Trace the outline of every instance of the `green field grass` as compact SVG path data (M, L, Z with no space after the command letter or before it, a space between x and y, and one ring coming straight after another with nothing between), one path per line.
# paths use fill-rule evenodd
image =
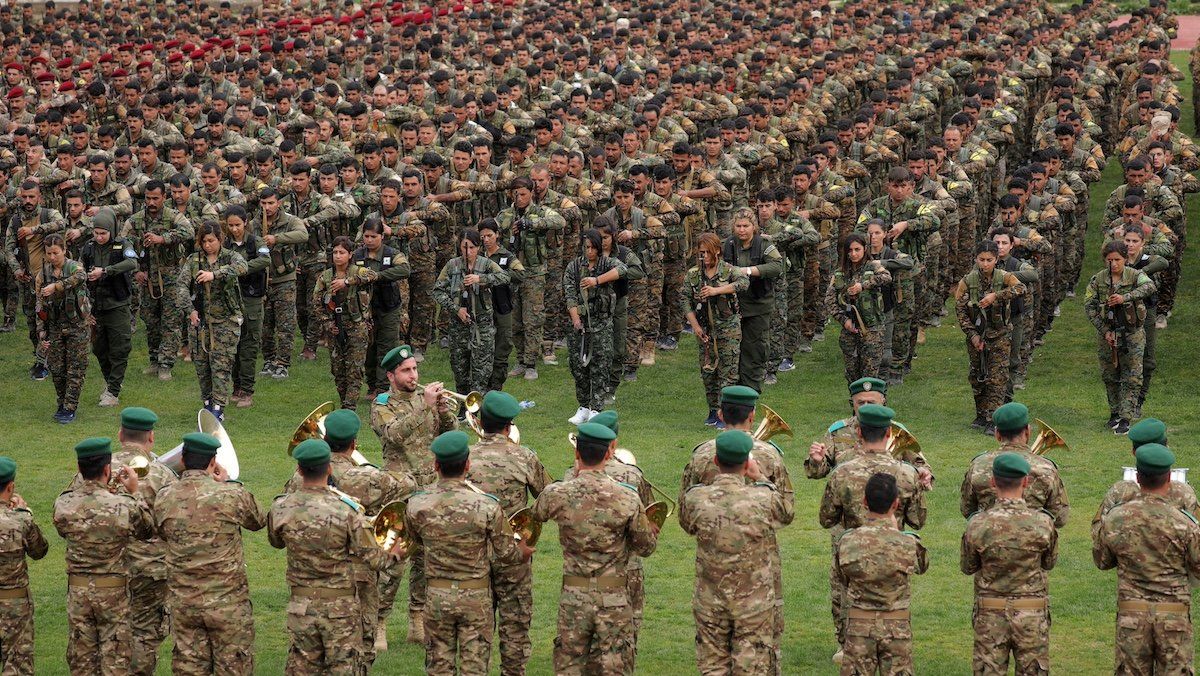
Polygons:
M1052 599L1052 661L1056 671L1093 674L1112 670L1115 575L1093 568L1088 523L1104 493L1130 459L1128 443L1104 428L1107 411L1094 348L1094 334L1077 299L1069 301L1030 368L1027 388L1019 398L1067 438L1072 450L1055 454L1074 508L1061 538L1059 565L1050 576ZM973 416L962 334L951 322L931 332L905 384L891 393L890 403L921 442L937 476L922 540L930 551L930 572L915 581L912 602L916 665L922 672L967 673L971 668L971 580L958 571L958 544L965 521L958 512L958 487L970 459L995 444L967 427ZM93 362L76 424L55 425L53 384L28 380L28 344L21 332L0 336L0 379L11 385L0 390L0 451L19 462L18 488L52 543L48 557L30 564L36 605L36 657L38 674L65 674L66 639L64 549L51 524L52 503L74 473L73 445L84 436L116 434L117 410L95 407L102 385ZM815 516L824 482L804 480L802 463L808 444L848 409L841 359L833 334L765 393L763 400L792 424L796 438L780 440L796 484L796 521L780 534L786 595L785 673L834 673L829 657L836 650L828 608L829 539ZM660 354L659 365L640 371L639 381L618 391L623 445L635 451L649 479L673 495L692 447L713 433L701 424L706 412L696 366L695 342L688 337L677 352ZM226 427L239 453L242 479L265 508L292 472L285 446L293 428L317 403L336 398L325 352L318 361L295 364L289 381L260 383L254 409L230 411ZM687 674L695 671L691 603L694 544L671 520L646 565L646 608L640 643L639 673ZM1178 396L1195 364L1191 330L1197 320L1196 247L1188 251L1184 283L1171 325L1159 338L1159 371L1144 412L1167 420L1181 466L1197 464L1189 442L1200 432L1199 408ZM518 421L523 437L556 477L572 462L566 419L577 408L566 366L544 368L540 381L512 381L509 389L517 398L537 401ZM257 671L264 674L281 673L286 655L284 553L271 549L263 533L245 534L247 563L255 610ZM146 363L144 336L139 331L121 404L151 406L162 418L157 434L160 452L173 446L194 426L199 391L190 365L181 364L168 384L140 374ZM548 526L535 559L535 603L530 674L550 674L561 559L555 531ZM392 648L376 662L378 673L419 673L424 652L404 642L404 612L397 612L390 623ZM1120 180L1114 163L1094 190L1085 279L1099 267L1097 218L1108 193ZM435 349L421 373L424 382L450 378L446 353ZM377 460L378 440L364 427L363 451ZM169 639L161 651L160 673L169 673ZM1186 130L1192 132L1190 104L1183 117ZM1190 83L1183 83L1185 101L1190 101Z

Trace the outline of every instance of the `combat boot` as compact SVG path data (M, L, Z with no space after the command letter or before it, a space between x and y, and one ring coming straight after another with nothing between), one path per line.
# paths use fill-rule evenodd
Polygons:
M640 366L655 366L655 345L654 341L644 340L641 346L640 353Z
M414 644L425 644L425 629L423 623L422 613L418 612L410 612L409 617L407 641Z

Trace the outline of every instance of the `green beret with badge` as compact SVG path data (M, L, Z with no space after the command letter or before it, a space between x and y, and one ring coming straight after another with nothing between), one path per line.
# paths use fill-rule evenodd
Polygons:
M329 462L331 455L330 446L322 439L309 439L300 443L293 451L292 456L300 467L315 467Z
M195 432L183 435L183 449L185 452L194 453L199 455L212 457L216 455L221 445L221 441L214 436L206 433Z
M1167 438L1167 427L1162 421L1155 418L1148 418L1140 421L1131 427L1128 432L1128 437L1135 450L1143 445L1152 443L1165 445Z
M876 428L890 428L892 421L895 416L895 411L887 406L875 404L869 404L858 407L857 416L860 426Z
M491 421L510 422L518 416L521 410L519 402L511 394L498 390L493 390L484 395L481 410L482 416Z
M121 411L120 418L121 427L129 430L144 431L148 431L153 430L158 421L158 417L152 410L142 407L127 407Z
M386 370L392 370L406 360L410 358L414 357L414 350L408 345L400 345L388 351L381 361L382 367Z
M715 440L716 457L723 465L733 466L745 463L749 458L754 445L754 439L747 433L740 430L729 430L718 435Z
M346 409L338 409L328 414L324 422L326 439L333 442L345 443L355 439L361 427L361 422L356 412Z
M996 477L1007 478L1022 478L1027 476L1031 469L1029 462L1023 455L1012 452L1006 452L997 455L993 461L993 473Z
M578 426L577 431L578 440L588 440L602 442L611 442L617 438L617 433L607 426L589 421Z
M1025 405L1018 402L1009 402L997 408L992 415L992 421L998 431L1005 432L1012 432L1021 430L1028 426L1030 418L1028 409Z
M6 456L0 456L0 484L7 484L15 479L17 466L14 460Z
M466 460L469 456L470 447L468 434L459 430L451 430L440 435L432 442L431 449L433 454L439 463L458 463Z
M722 389L720 395L720 402L750 406L756 406L760 396L758 392L751 388L746 386L734 385L736 386L728 386Z
M1174 453L1166 446L1156 443L1149 443L1138 448L1135 454L1137 471L1149 474L1160 474L1169 472L1175 461Z
M112 439L105 437L92 437L79 442L75 447L76 457L80 460L107 455L111 455Z
M854 381L849 386L849 391L851 396L865 392L877 391L886 394L887 388L886 381L878 378L870 377L865 377Z
M615 433L619 434L619 430L618 415L616 411L609 409L601 412L591 417L588 422L599 424L609 428Z

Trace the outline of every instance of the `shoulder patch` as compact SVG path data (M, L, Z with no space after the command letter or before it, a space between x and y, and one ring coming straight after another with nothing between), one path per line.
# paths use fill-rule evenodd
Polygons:
M920 536L917 532L909 530L900 531L905 535L909 536L918 540L921 540Z
M375 398L374 403L380 405L386 405L388 402L390 397L390 393L386 392L382 392Z
M772 441L767 441L766 443L773 448L782 456L785 455L783 451L777 444Z
M244 483L239 480L235 479L228 479L223 483L229 484L244 485Z
M622 482L615 482L637 494L638 490L635 486L628 483Z
M1184 515L1194 524L1200 524L1194 516L1186 510L1180 509L1179 511Z
M848 426L847 420L843 419L837 421L828 427L827 433L830 434L834 433Z
M282 493L284 494L279 494L272 498L272 502L276 502L283 498L285 498L289 495L286 493Z

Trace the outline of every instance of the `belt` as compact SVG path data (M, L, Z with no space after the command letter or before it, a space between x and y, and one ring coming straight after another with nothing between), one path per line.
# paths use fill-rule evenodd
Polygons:
M434 578L427 579L427 586L432 588L460 590L483 589L489 588L490 584L489 578L485 577L465 580L458 580Z
M1118 612L1141 612L1175 614L1187 614L1190 609L1189 604L1177 602L1151 602L1136 600L1118 601Z
M327 588L305 587L291 587L291 596L303 598L330 599L354 596L356 591L352 588Z
M978 597L979 608L993 610L1018 609L1039 610L1047 608L1047 597L1031 598Z
M0 600L6 600L23 599L28 598L29 594L28 587L20 587L22 588L8 589L0 589Z
M908 609L889 611L874 611L854 608L850 608L847 615L848 619L885 620L906 620L910 618L910 613Z
M587 587L595 589L622 589L626 587L626 580L625 576L612 575L591 577L568 575L563 575L563 587Z
M112 575L86 574L78 573L68 575L68 586L90 586L98 588L118 588L127 586L127 577L120 575Z

